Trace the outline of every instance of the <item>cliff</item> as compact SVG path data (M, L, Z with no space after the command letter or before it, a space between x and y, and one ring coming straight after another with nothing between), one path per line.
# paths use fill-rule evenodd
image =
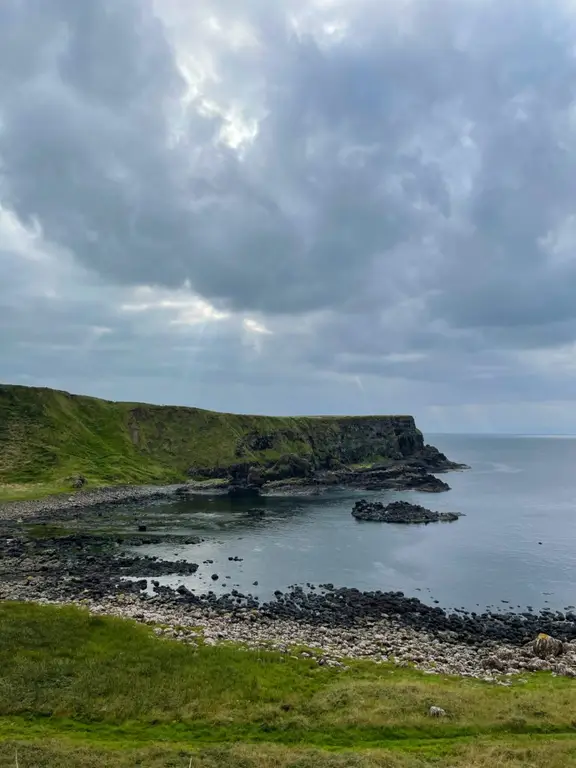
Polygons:
M83 475L91 485L179 482L187 477L226 476L242 467L257 466L274 478L302 474L302 465L318 469L336 469L345 465L367 464L383 460L418 457L424 449L423 436L410 416L307 417L269 417L220 413L193 408L112 402L44 388L0 385L0 484L4 489L32 484L45 486L57 491L68 486L70 476Z

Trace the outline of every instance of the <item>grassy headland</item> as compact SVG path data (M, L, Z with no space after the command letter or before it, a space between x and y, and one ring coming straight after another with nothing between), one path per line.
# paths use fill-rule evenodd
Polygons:
M0 766L94 766L201 766L239 768L294 768L321 767L393 768L523 766L558 768L576 764L575 688L571 680L538 675L507 688L471 680L438 677L366 662L352 663L347 671L319 667L312 661L273 653L248 651L230 647L191 647L155 637L150 628L119 619L96 617L77 609L6 603L0 605ZM431 718L427 712L431 705L444 707L447 717Z
M224 469L241 462L267 466L287 456L300 456L322 464L328 458L353 463L408 454L422 444L422 437L410 416L345 417L269 417L220 413L193 408L114 402L48 389L0 384L0 498L28 498L70 489L69 477L82 474L91 486L182 482L191 467L196 467L200 476L204 470Z

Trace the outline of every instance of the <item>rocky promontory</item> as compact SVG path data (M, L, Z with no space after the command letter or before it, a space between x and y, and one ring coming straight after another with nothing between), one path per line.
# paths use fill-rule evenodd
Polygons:
M299 488L317 489L332 485L371 489L443 491L450 487L434 475L461 468L434 447L426 444L411 415L273 417L215 412L197 408L114 402L47 389L0 384L0 442L3 460L0 466L0 496L28 495L27 488L41 496L67 489L89 501L86 492L105 487L123 489L188 483L191 491L208 484L236 495L250 495ZM119 490L119 495L130 496L130 490Z
M192 479L181 489L180 494L193 493L204 488L208 482L212 489L228 493L232 496L243 496L292 492L313 492L328 487L344 487L365 490L417 490L421 492L437 493L450 490L450 485L433 474L468 468L450 460L433 446L421 444L406 456L394 454L393 458L381 458L356 464L344 464L337 453L324 455L324 459L312 453L307 457L290 454L259 464L248 461L236 463L226 468L203 469L193 468L190 472ZM384 446L379 449L384 453Z
M346 469L331 473L319 473L317 480L321 484L334 484L364 490L417 490L421 492L437 493L450 490L448 483L436 477L430 472L426 462L413 460L412 462L392 462L385 465L377 464L369 467L358 469L354 468Z
M461 515L453 512L442 513L427 509L423 506L404 501L395 501L385 505L380 502L372 502L362 499L355 503L352 514L356 519L368 521L404 524L426 524L436 522L448 522L457 520Z

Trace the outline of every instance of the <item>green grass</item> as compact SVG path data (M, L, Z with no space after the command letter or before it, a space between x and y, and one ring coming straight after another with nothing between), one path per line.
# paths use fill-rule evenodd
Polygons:
M355 766L359 768L425 766L576 766L576 687L571 680L538 674L507 688L471 680L423 675L414 671L358 662L347 671L319 667L308 660L267 652L248 651L230 647L191 647L155 637L151 629L128 621L91 615L78 609L7 603L0 603L0 765L32 766L204 766L257 767ZM432 704L444 707L450 716L434 720L426 714Z
M474 768L565 768L576 765L576 745L572 742L547 740L541 743L530 741L513 745L478 742L472 745L456 746L435 754L425 750L403 751L384 749L356 752L348 751L337 753L309 749L243 745L201 748L166 745L134 749L118 748L112 749L93 744L89 746L50 740L40 743L21 741L6 741L0 744L0 768L66 768L182 768Z
M83 474L92 486L127 484L158 484L183 481L190 466L202 468L225 467L240 461L266 465L287 454L306 456L327 454L338 456L351 452L351 460L367 460L386 451L397 452L399 435L416 445L421 438L411 417L270 417L220 413L192 408L112 402L53 390L0 384L0 497L6 500L32 498L70 490L69 477ZM366 426L364 440L359 442L357 429ZM259 437L267 438L263 444L258 442Z

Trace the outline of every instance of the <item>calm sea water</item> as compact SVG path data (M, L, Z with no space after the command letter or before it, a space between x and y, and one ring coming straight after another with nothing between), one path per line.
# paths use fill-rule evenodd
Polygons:
M198 592L238 589L267 598L292 584L327 583L364 589L399 590L427 601L437 600L442 607L549 608L563 608L576 603L576 438L427 435L427 439L453 459L469 464L473 469L444 476L453 489L445 494L332 492L318 497L267 499L257 505L267 508L263 518L250 517L246 508L219 497L202 497L186 503L155 504L138 511L126 511L123 525L128 528L145 519L152 530L201 535L206 542L195 546L157 544L137 550L169 559L180 558L203 564L193 577L159 579L170 584L184 583ZM356 521L349 513L356 498L370 496L385 501L403 497L434 509L460 511L467 515L454 523L423 526L389 525ZM243 558L242 562L229 562L231 556ZM216 583L210 579L214 572L220 576Z

